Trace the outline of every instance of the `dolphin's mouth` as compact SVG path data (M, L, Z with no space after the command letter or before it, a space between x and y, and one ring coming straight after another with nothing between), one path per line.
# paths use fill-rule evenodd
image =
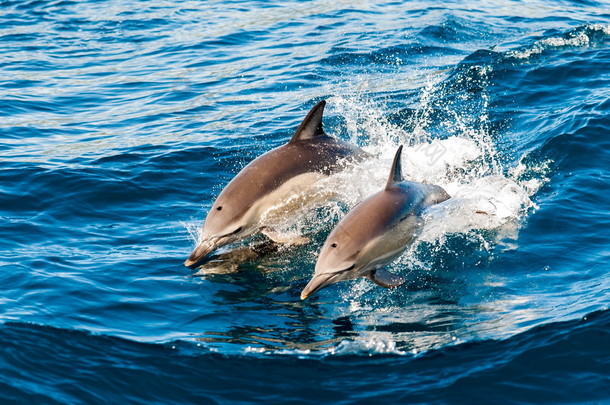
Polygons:
M184 266L192 268L198 264L208 255L218 248L234 241L238 239L238 235L245 229L242 225L233 231L220 236L209 236L204 233L202 237L203 241L195 248L189 257L184 263Z
M314 276L303 290L300 296L301 300L303 300L314 294L325 287L335 283L341 280L340 276L345 273L354 269L357 266L354 264L347 268L331 273L322 273Z
M194 267L204 259L204 257L216 249L216 244L211 241L203 241L195 248L189 257L184 263L185 266L190 268Z

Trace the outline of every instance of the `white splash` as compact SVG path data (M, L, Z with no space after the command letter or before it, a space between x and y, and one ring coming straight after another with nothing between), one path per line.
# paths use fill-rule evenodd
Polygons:
M433 120L434 96L444 91L442 83L428 83L423 89L411 133L389 121L384 107L362 98L330 97L329 110L342 116L345 120L349 137L352 142L359 142L373 157L321 181L312 189L302 191L310 196L319 195L327 198L313 198L317 203L292 212L293 216L278 224L276 231L295 238L309 234L316 234L329 223L336 223L344 214L346 208L351 208L368 196L382 189L387 180L392 160L398 145L404 144L402 164L403 176L409 180L439 185L453 197L446 202L429 208L425 213L426 224L416 244L422 241L442 243L443 238L452 234L468 233L473 230L495 230L508 232L510 237L515 237L515 226L535 205L530 198L546 180L547 167L529 169L521 160L514 168L504 168L500 162L494 141L486 129L487 99L485 95L478 100L478 110L465 112L451 111L444 125L450 135L443 139L438 139L427 131ZM485 81L488 69L479 69L471 73ZM537 177L522 181L523 173L536 171ZM487 240L483 244L488 247L495 241ZM312 207L324 208L312 213ZM477 114L476 120L466 114ZM281 204L290 205L293 198ZM296 196L296 200L303 200L302 196ZM282 206L273 209L282 211ZM470 124L478 120L477 126Z
M451 131L455 134L444 139L436 139L427 133L430 107L430 94L436 90L430 84L423 89L420 110L424 112L417 115L415 128L411 134L388 122L381 110L370 103L336 97L330 98L330 103L346 119L352 140L368 137L369 146L365 149L378 157L336 175L332 179L333 186L348 205L353 206L363 198L382 189L387 179L392 158L399 143L405 144L402 162L403 176L408 180L440 185L453 197L449 201L429 208L425 213L426 224L419 240L432 242L450 234L465 233L477 229L499 229L506 224L520 220L534 205L530 198L545 181L544 171L540 170L540 178L523 182L517 180L528 169L521 161L513 170L505 170L499 162L493 140L483 127L473 128L464 123L468 120L455 116L455 126Z
M383 340L372 339L368 340L343 340L331 347L318 349L270 349L248 346L244 348L244 353L249 354L273 356L296 356L302 358L316 358L330 356L370 356L391 354L404 356L417 354L417 351L404 351L397 348L396 342L389 340Z
M420 236L406 255L412 254L417 244L424 241L441 245L448 235L469 233L474 230L496 230L507 235L496 235L493 240L482 240L486 250L503 237L516 238L520 221L535 205L530 199L545 181L549 165L536 168L529 167L520 159L513 168L503 166L487 123L487 95L483 92L473 103L473 108L461 108L438 104L444 102L445 84L440 77L422 87L419 103L408 126L389 122L387 108L365 98L360 94L353 98L336 96L328 99L328 114L338 114L345 120L347 133L351 142L359 144L374 157L358 164L350 165L344 170L319 182L272 208L276 212L291 212L290 217L275 221L274 230L277 235L298 240L315 235L342 218L346 211L370 195L381 190L387 181L392 160L398 145L404 145L402 162L403 176L409 180L439 185L453 197L443 203L429 208L424 214L426 223ZM438 118L432 116L440 107L445 109L444 121L439 124L447 133L441 140L430 129L431 125L439 126ZM489 68L471 69L464 80L486 81ZM263 213L262 218L273 217L272 213ZM295 202L304 206L294 210ZM190 235L196 236L189 226Z
M521 59L527 59L534 55L540 54L547 50L552 48L571 47L587 47L591 45L592 41L592 34L599 33L606 35L610 35L610 25L598 24L588 24L570 32L565 35L549 37L536 41L532 46L517 50L507 52L506 56L510 58Z

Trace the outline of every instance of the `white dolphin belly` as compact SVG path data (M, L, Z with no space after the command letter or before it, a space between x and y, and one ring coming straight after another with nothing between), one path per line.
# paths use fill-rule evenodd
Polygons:
M384 266L389 263L406 249L417 235L421 229L422 221L418 216L413 215L408 217L397 225L371 241L365 248L363 254L359 260L363 265L362 272L363 274L371 270Z
M307 172L294 177L289 180L257 202L247 214L254 220L258 220L260 227L273 227L283 224L299 211L306 210L314 204L326 201L334 195L333 191L318 186L321 180L328 176L315 172Z

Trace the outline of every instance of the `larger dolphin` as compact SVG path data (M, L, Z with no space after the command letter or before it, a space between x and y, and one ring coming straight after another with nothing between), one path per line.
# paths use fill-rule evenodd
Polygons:
M241 170L222 191L213 204L205 220L201 234L200 242L185 262L185 266L193 266L208 254L222 246L248 237L260 231L275 239L272 233L260 219L271 208L279 205L298 192L302 192L322 178L342 169L345 159L360 159L367 156L366 152L354 145L329 136L324 133L322 123L323 112L326 102L322 100L312 108L291 138L289 142L258 157Z
M388 180L384 190L378 192L359 203L342 219L329 235L320 252L315 268L314 276L301 293L301 299L305 299L316 292L325 287L343 280L349 280L364 276L381 286L388 288L400 285L405 281L402 277L397 276L382 268L403 252L414 238L422 224L421 213L427 207L447 200L450 196L439 186L402 180L400 161L402 146L396 152Z

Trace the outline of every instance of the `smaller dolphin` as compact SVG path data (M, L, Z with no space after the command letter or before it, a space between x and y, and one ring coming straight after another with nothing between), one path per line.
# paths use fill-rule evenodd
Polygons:
M388 180L384 190L376 193L356 205L338 224L329 235L320 252L313 277L301 293L301 299L305 299L325 287L343 280L355 279L359 277L367 277L375 283L386 288L396 287L404 283L404 279L381 268L391 262L405 250L415 237L423 222L421 216L422 211L429 206L442 202L450 198L444 189L438 186L402 180L400 161L402 146L396 152Z
M341 170L346 166L340 164L345 160L357 161L369 156L366 152L354 145L329 136L324 133L322 123L323 112L326 102L322 101L313 107L304 119L288 143L278 147L258 157L241 170L224 188L213 204L205 220L202 231L201 241L184 263L188 267L196 265L207 255L220 247L262 232L276 242L283 242L274 231L272 224L263 223L262 217L270 210L287 201L297 193L302 193L307 197L312 198L305 191L325 177ZM309 201L301 201L296 206L305 204ZM282 212L282 217L289 213Z

